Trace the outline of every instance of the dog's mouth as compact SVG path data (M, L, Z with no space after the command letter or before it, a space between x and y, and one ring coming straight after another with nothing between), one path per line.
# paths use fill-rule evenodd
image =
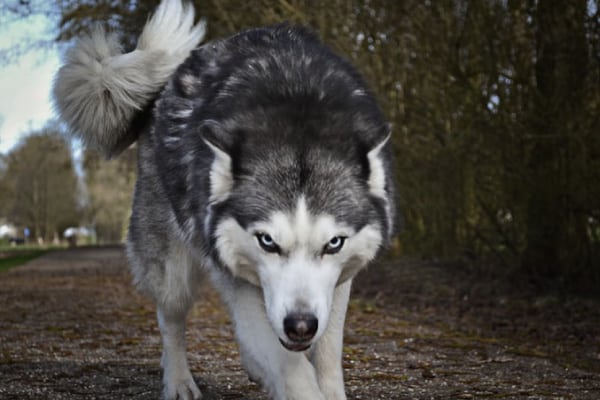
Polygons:
M280 338L279 340L283 347L290 351L296 352L300 352L308 350L311 346L311 342L303 342L293 343L295 342L290 343L286 342Z

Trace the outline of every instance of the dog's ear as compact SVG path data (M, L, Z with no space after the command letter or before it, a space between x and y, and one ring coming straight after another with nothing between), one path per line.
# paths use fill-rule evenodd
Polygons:
M388 127L380 136L378 141L374 141L368 152L366 157L369 168L369 171L367 183L370 194L378 198L382 201L384 216L382 230L387 233L385 242L388 242L391 238L395 228L400 224L396 220L396 215L394 203L394 199L395 195L393 181L394 181L393 170L391 138L391 129Z
M384 150L390 141L391 131L387 129L384 136L372 145L367 154L367 159L369 166L368 186L370 193L378 197L385 199L387 198L386 187L389 177L386 176L386 169L384 157L385 157Z
M228 197L233 185L232 159L230 153L232 144L231 137L222 127L218 122L208 121L203 124L202 131L202 138L204 142L214 155L209 175L210 183L210 195L209 199L210 203L223 201Z

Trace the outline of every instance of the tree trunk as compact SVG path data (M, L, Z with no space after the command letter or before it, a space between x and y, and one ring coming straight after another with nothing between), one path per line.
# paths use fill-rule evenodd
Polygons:
M532 111L531 125L533 141L528 162L530 190L526 216L527 238L522 264L523 268L538 282L564 276L573 262L583 255L570 245L579 240L587 241L585 237L572 238L582 230L572 229L574 205L571 200L573 180L571 165L574 160L570 150L577 131L577 116L584 103L585 78L587 67L587 53L585 33L586 0L575 0L567 2L540 1L537 5L536 21L537 25L536 40L537 44L535 73L537 92Z

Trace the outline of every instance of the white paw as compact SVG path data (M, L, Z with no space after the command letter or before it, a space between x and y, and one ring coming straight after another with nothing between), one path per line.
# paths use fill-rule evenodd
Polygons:
M320 386L324 396L325 400L347 400L346 396L343 381L335 380L327 382L321 382Z
M165 400L198 400L203 398L201 392L195 383L190 373L188 373L188 377L182 379L180 378L165 380L165 383L163 395Z
M347 400L347 398L344 392L339 390L331 391L324 390L323 392L325 400Z

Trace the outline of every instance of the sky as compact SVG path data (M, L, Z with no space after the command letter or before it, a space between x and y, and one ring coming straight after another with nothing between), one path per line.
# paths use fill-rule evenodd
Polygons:
M30 50L10 64L0 64L0 153L5 154L11 150L26 133L44 126L47 121L55 117L53 110L50 96L53 78L60 65L58 46L51 46L50 48ZM55 23L49 17L38 15L16 21L7 20L7 15L0 15L0 49L7 49L26 41L50 41L54 34Z

